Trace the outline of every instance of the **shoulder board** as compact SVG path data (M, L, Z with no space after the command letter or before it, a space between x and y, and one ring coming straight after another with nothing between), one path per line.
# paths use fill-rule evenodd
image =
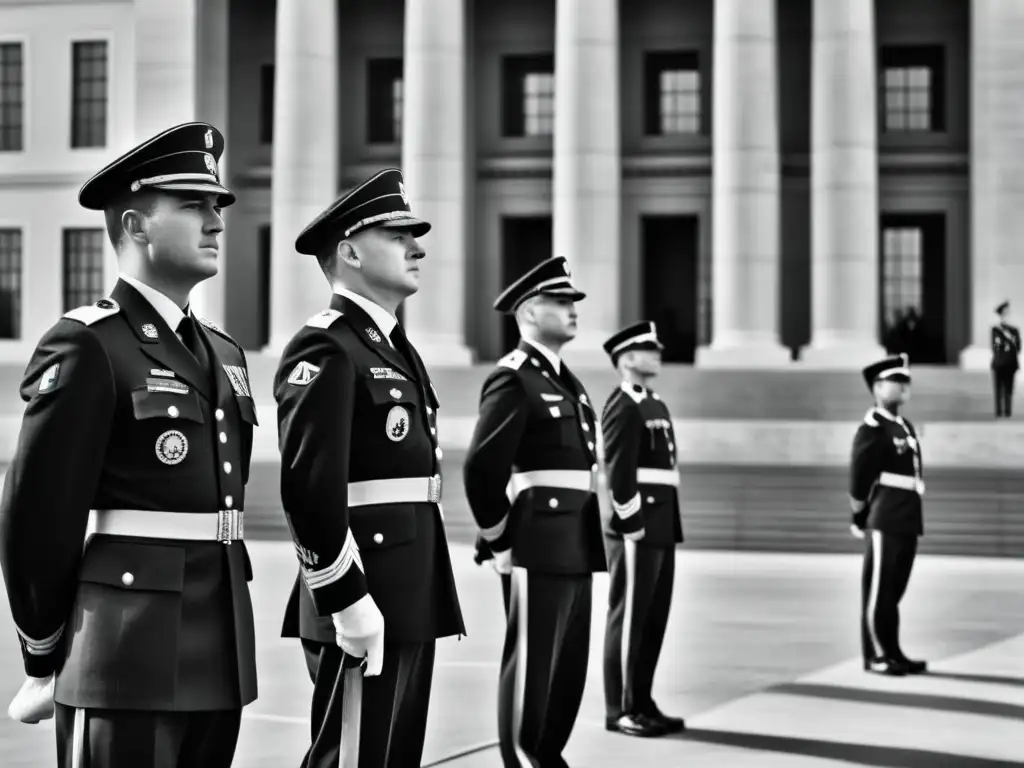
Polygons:
M342 316L342 312L332 309L326 309L321 312L313 316L306 321L306 326L324 329L330 328L337 319Z
M514 370L518 370L527 358L527 354L523 351L519 349L515 349L499 360L496 365Z
M234 343L234 339L225 331L208 319L196 316L196 320L202 324L203 326L229 340Z
M867 412L863 420L864 424L870 427L879 427L880 423L877 418L876 409L872 408L867 411Z
M88 326L119 313L120 308L116 301L109 299L101 299L94 304L81 306L67 312L62 317L73 320Z

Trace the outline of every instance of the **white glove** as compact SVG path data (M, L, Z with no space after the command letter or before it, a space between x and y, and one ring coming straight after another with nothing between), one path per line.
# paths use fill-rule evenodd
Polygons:
M511 548L498 552L492 552L493 556L492 561L492 566L497 573L503 575L511 574L513 569L511 552Z
M338 613L332 614L332 619L336 632L336 642L345 653L355 657L366 659L365 676L377 676L382 672L384 644L384 621L381 613L370 595L366 594L354 603Z
M858 539L864 539L865 535L864 531L855 525L851 523L850 526L850 531L853 536Z
M8 710L8 714L11 719L24 723L33 724L52 718L54 714L54 679L53 674L43 678L27 677L20 689L10 704Z

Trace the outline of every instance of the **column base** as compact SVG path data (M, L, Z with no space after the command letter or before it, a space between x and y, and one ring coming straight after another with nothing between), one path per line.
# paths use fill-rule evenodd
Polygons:
M733 338L717 339L710 345L697 347L694 366L698 368L732 368L736 369L753 368L787 368L793 363L793 356L790 349L782 345L774 338L759 334L755 337L746 335L734 334Z
M414 332L409 332L409 339L427 367L468 367L473 365L476 360L475 353L460 338L447 334L418 334Z
M964 370L979 371L991 369L992 355L992 351L990 347L986 345L971 345L962 350L959 357L959 367Z
M799 362L803 367L810 368L846 370L859 370L887 356L885 348L875 340L864 338L850 338L848 339L830 339L812 342L809 346L802 348L799 353Z

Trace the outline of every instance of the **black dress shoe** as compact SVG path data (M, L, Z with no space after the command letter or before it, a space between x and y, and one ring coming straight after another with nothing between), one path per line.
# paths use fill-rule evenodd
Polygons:
M889 676L906 676L909 672L908 668L898 660L889 658L877 658L864 661L864 669L869 672Z
M606 730L636 737L654 737L663 735L667 732L662 725L640 714L625 714L616 719L606 719Z
M922 660L912 660L902 656L899 661L907 670L907 674L914 675L927 673L927 662Z
M653 710L643 713L647 718L660 725L664 728L666 733L677 733L685 731L685 723L682 718L665 715L655 706Z

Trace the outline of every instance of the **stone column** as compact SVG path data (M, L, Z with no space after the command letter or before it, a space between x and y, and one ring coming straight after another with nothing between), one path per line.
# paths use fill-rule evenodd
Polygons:
M404 26L402 169L412 212L432 223L432 230L421 241L427 252L420 280L420 291L405 302L405 319L411 340L428 365L469 365L473 357L465 342L466 261L468 250L468 218L469 151L467 140L466 87L467 37L465 0L406 0Z
M879 341L879 206L878 201L876 44L873 0L814 0L812 42L812 154L811 158L812 286L812 339L801 358L808 364L821 367L858 368L886 354Z
M696 364L700 366L772 367L789 365L792 355L779 341L780 251L780 167L777 74L775 0L716 0L714 8L713 119L712 282L713 337L710 346L697 349Z
M970 261L971 289L971 325L970 344L961 354L960 364L965 368L987 369L991 361L990 328L998 320L993 309L1005 299L1011 302L1012 323L1019 326L1024 315L1024 263L1019 256L1024 239L1024 189L1024 116L1019 108L1020 95L1024 90L1024 47L1019 43L1024 37L1024 3L1010 3L997 0L972 0L971 7L971 211L972 215Z
M136 77L135 142L141 142L177 124L199 120L211 123L227 136L228 40L228 0L137 0L134 5ZM225 308L226 264L223 259L228 250L229 224L220 238L221 258L218 275L197 285L191 296L191 304L196 313L223 327ZM221 178L227 180L227 163L230 147L228 143L218 165ZM112 285L114 274L107 282Z
M279 352L312 314L328 305L330 289L313 255L297 254L293 243L301 230L338 197L338 34L337 3L332 0L290 0L276 4L274 139L272 151L271 331L268 351Z
M562 351L569 363L609 365L600 344L619 327L621 181L618 0L556 0L555 89L555 112L553 178L553 255L567 257L576 285L589 295L578 306L580 335Z

